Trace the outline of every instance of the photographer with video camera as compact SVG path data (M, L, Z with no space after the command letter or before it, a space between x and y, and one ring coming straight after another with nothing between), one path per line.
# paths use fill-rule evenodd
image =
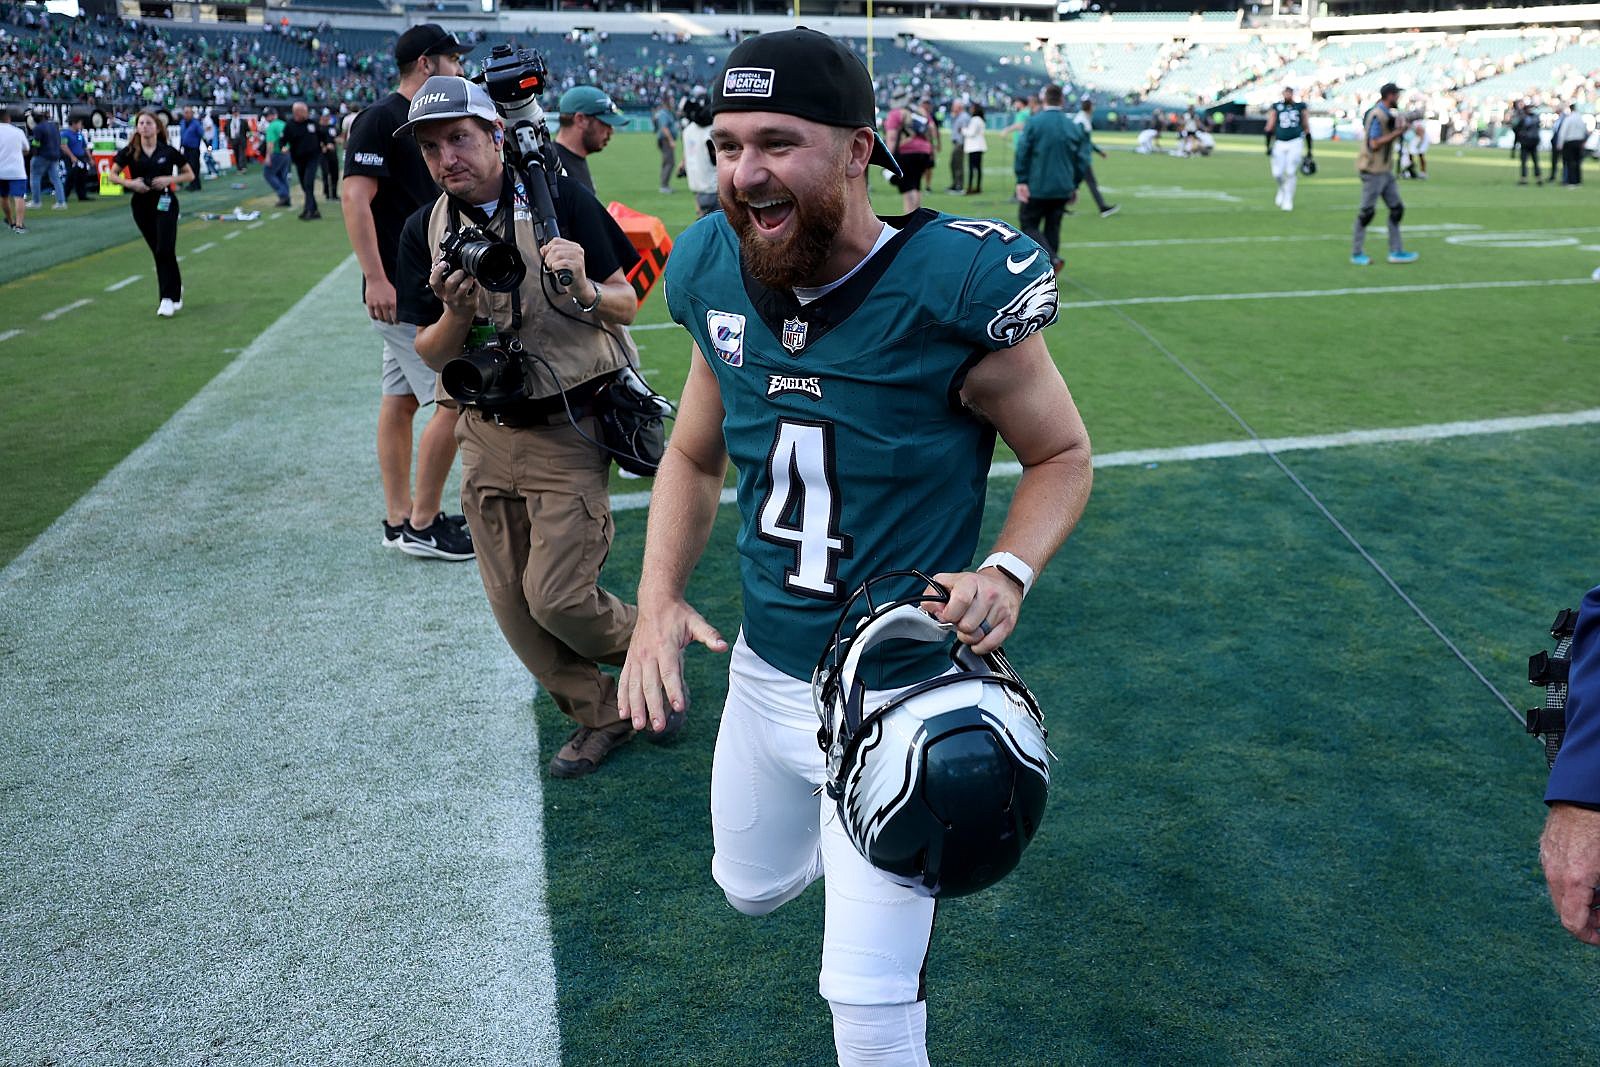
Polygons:
M493 612L509 644L576 728L549 765L556 777L586 776L635 731L617 715L616 683L598 665L623 663L637 610L598 585L613 533L607 489L611 452L605 444L603 393L632 373L620 330L637 313L637 299L625 273L638 259L630 242L592 194L561 172L536 98L546 74L537 54L496 45L483 71L484 86L460 77L431 76L412 97L406 122L394 135L413 137L442 195L410 217L400 239L397 316L419 327L415 350L441 377L441 387L465 408L455 428L463 462L462 501L474 538L480 574Z

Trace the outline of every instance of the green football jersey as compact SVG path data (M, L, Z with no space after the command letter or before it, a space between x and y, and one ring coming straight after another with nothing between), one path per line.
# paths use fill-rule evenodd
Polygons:
M1281 99L1273 104L1272 108L1276 116L1276 123L1274 133L1275 139L1279 141L1293 141L1301 139L1305 134L1304 117L1306 106L1303 102L1284 103Z
M688 330L717 379L725 414L722 431L736 471L745 640L764 660L792 677L809 679L846 599L864 580L890 570L957 571L970 567L977 542L995 433L961 404L959 393L970 369L989 352L1010 347L1055 321L1058 293L1049 257L1037 244L1003 222L959 218L925 209L891 222L899 231L838 288L803 306L791 291L770 290L743 272L737 237L720 211L696 223L675 243L663 281L670 315Z

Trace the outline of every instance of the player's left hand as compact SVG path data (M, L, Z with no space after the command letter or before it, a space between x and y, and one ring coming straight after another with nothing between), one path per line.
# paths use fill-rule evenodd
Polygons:
M959 640L981 655L999 648L1014 629L1020 612L1023 592L1009 579L992 568L988 571L935 574L932 579L949 590L948 602L928 601L921 606L939 620L953 623Z
M1600 931L1597 927L1596 888L1600 881L1600 813L1571 804L1555 803L1551 807L1540 842L1540 858L1555 909L1562 924L1574 937L1589 944L1600 945Z
M570 240L558 237L547 242L541 249L546 267L553 273L566 269L571 270L573 280L568 289L573 292L586 293L590 291L586 283L585 255L582 246Z

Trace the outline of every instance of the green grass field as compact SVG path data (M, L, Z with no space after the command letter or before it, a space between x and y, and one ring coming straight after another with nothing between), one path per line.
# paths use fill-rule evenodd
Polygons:
M1096 173L1122 213L1102 220L1084 203L1067 222L1062 313L1047 337L1087 421L1101 465L1084 522L1036 587L1008 653L1044 702L1058 762L1048 818L1018 873L988 893L942 906L927 980L935 1063L1584 1063L1600 1030L1569 994L1590 985L1596 958L1554 922L1535 860L1544 764L1536 745L1328 519L1332 516L1513 704L1534 702L1521 671L1552 616L1594 582L1593 458L1600 447L1600 331L1590 273L1600 261L1594 192L1518 186L1503 154L1434 149L1431 181L1403 183L1413 266L1347 264L1357 186L1348 150L1324 145L1290 215L1277 210L1259 141L1226 142L1206 160L1136 155L1112 136ZM711 881L707 785L725 661L690 653L694 712L675 746L632 745L590 780L551 782L541 768L567 731L502 646L471 566L432 565L379 551L375 426L378 356L339 224L263 216L264 226L186 221L180 240L189 295L177 320L156 320L149 258L121 204L35 215L2 276L0 432L6 501L0 625L0 1064L313 1063L827 1064L833 1061L826 1007L816 996L822 895L815 889L764 921L737 916ZM692 198L655 193L652 143L621 136L592 165L602 193L684 228ZM690 595L726 634L739 624L733 515L725 509ZM675 396L687 368L687 344L652 293L635 334L653 384ZM608 585L633 589L645 530L639 482L622 482ZM984 197L930 196L936 208L1014 220L1006 153L995 137ZM208 191L205 210L264 206L256 172L245 192ZM992 480L986 529L998 529L1013 479ZM879 210L898 210L892 189L874 185Z

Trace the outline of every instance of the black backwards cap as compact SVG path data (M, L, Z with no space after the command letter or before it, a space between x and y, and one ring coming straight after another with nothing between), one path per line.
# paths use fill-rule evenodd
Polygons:
M424 56L446 54L461 55L471 52L474 46L462 42L452 33L433 23L423 23L408 29L398 38L395 48L396 63L402 66L412 63Z
M731 51L727 64L711 93L711 116L727 112L772 112L790 115L832 127L873 129L875 146L869 162L899 175L902 171L877 133L874 94L870 77L861 59L836 39L805 26L748 37Z

